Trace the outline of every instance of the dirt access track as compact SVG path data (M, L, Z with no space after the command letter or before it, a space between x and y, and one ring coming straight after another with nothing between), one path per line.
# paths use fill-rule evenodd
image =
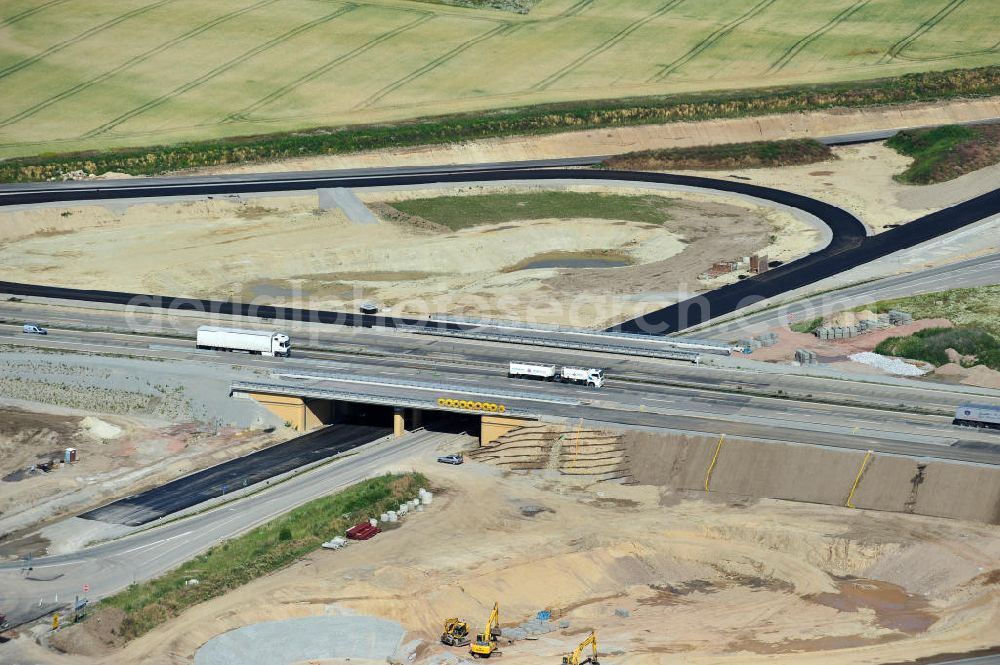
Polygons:
M402 654L401 662L436 663L443 654L469 658L464 650L444 647L437 642L443 617L460 616L479 629L494 601L500 602L502 626L508 630L548 608L565 628L503 646L503 663L557 662L592 629L599 631L602 663L796 664L859 664L903 662L922 656L994 646L1000 613L1000 528L976 523L718 495L674 493L658 486L602 484L585 486L542 470L526 476L471 461L454 469L432 464L428 454L400 465L427 473L435 499L425 512L407 516L401 527L339 552L318 551L292 566L190 610L118 651L101 648L97 636L108 629L91 620L60 637L60 647L81 655L56 657L27 639L15 644L25 659L40 663L173 665L187 662L203 643L226 631L258 622L321 615L367 615L402 623L413 655Z

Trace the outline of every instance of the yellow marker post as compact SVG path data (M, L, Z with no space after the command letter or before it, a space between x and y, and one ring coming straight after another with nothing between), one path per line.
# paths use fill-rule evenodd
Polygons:
M710 491L709 487L711 475L718 459L725 436L724 432L720 437L714 454L706 474L704 486L706 492Z
M575 448L574 457L572 462L569 468L571 470L575 469L579 453L580 439L580 435L582 431L582 417L579 421L575 436Z
M873 455L873 451L868 449L855 479L845 506L851 508L856 508L853 504L853 499L863 473Z
M54 613L52 617L52 629L55 630L59 628L59 617L58 613Z

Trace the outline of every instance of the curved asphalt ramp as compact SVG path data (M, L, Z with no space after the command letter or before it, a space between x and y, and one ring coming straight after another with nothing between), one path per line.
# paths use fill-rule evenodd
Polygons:
M344 452L387 435L389 428L364 425L333 425L268 448L186 476L142 493L125 498L79 515L81 518L131 526L141 525L208 500Z
M194 657L194 665L283 665L293 663L319 661L330 659L354 659L386 662L399 647L405 634L405 629L397 623L372 617L358 616L315 616L303 618L254 624L226 632L211 639L198 649Z

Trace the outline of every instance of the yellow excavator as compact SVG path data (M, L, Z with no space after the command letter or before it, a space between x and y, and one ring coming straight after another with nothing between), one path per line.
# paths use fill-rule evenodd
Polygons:
M470 634L468 624L458 618L450 618L445 620L443 632L441 636L441 643L451 646L465 646L470 644Z
M597 638L596 631L592 631L588 637L576 647L576 649L571 653L562 657L562 665L583 665L590 663L593 665L599 665L597 653ZM587 646L592 646L592 655L581 661L580 657Z
M501 629L499 625L499 610L498 603L495 603L485 627L482 633L477 634L474 642L472 642L470 649L470 654L474 657L489 658L494 652L499 653L498 639L501 634Z

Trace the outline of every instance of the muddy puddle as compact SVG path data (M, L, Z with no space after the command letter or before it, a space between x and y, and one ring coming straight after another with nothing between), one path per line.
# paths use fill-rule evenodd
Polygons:
M856 612L862 609L872 610L875 614L875 621L879 626L911 635L922 633L938 620L931 612L929 601L922 596L910 594L903 588L887 582L863 579L845 579L837 581L838 593L822 593L807 597L807 600L845 612Z

